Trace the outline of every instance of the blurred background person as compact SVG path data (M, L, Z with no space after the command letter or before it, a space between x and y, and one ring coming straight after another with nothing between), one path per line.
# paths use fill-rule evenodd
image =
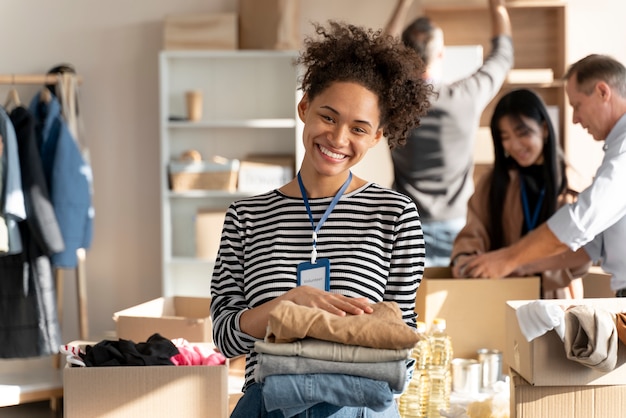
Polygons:
M412 131L405 146L391 151L394 174L393 188L411 197L416 203L421 218L426 248L426 267L448 265L454 239L465 223L467 202L473 191L473 148L481 114L491 100L496 96L513 64L513 50L510 19L503 0L489 0L489 10L493 37L491 50L478 70L467 77L449 84L442 82L444 49L444 35L440 27L426 17L419 17L402 31L403 24L414 0L398 0L391 17L384 31L392 36L401 36L403 42L416 51L427 67L423 77L434 85L435 95L432 100L432 106L418 128Z
M464 265L477 254L504 247L513 243L550 217L562 205L575 201L578 193L570 188L566 172L566 163L545 104L537 94L527 89L519 89L504 95L496 105L491 121L491 129L494 151L494 166L491 172L484 175L478 183L475 192L469 200L466 224L455 240L452 253L453 276L464 277ZM514 273L521 275L541 275L542 298L570 299L583 297L582 276L587 273L591 263L586 260L579 261L571 252L563 256L564 268L542 270L540 265L528 265ZM567 258L574 258L571 267L565 267L568 263Z

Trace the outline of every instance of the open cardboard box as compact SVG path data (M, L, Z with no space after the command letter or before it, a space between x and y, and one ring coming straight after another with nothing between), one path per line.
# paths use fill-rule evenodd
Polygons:
M169 339L183 338L190 342L212 342L212 324L210 316L210 298L205 298L174 296L172 297L161 297L127 309L114 313L113 318L116 323L117 337L138 342L146 341L152 334L157 333Z
M616 368L609 372L601 372L583 365L567 358L563 342L555 331L551 330L539 337L528 342L521 331L516 312L519 307L533 301L527 300L509 300L506 305L506 348L504 352L504 361L529 383L536 386L571 386L594 385L626 385L626 346L618 341L618 358ZM626 299L620 298L589 298L572 300L545 300L546 303L553 303L562 306L585 304L613 312L619 312L626 311Z
M448 332L452 340L454 357L463 358L476 358L478 349L485 348L503 351L506 345L505 330L505 311L506 301L524 298L535 299L540 298L540 277L532 277L497 279L457 279L453 278L449 267L433 267L425 269L423 280L417 292L416 309L419 321L424 321L429 327L434 318L440 317L446 319Z
M68 363L63 370L63 380L64 418L93 418L180 417L205 417L226 418L229 413L229 360L225 364L214 366L131 366L97 367L72 367ZM96 344L85 342L73 342L69 345L84 347L88 344ZM212 347L213 343L202 343Z

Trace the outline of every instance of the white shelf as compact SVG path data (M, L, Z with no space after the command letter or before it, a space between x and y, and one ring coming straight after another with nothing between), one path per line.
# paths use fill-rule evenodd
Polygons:
M288 129L292 129L296 127L296 119L284 118L278 119L257 119L235 120L223 120L190 122L188 121L169 121L167 124L168 127L173 129L177 128L194 129L219 128L253 128Z
M300 138L301 124L296 111L296 106L301 94L298 90L298 68L294 65L298 53L294 51L162 51L159 58L160 87L160 163L161 197L162 280L163 296L209 295L213 261L196 258L196 232L195 218L199 210L225 210L232 201L252 194L250 193L210 190L170 191L167 168L170 161L189 149L197 150L206 161L215 156L242 160L250 154L294 154L297 167L303 151ZM186 121L185 93L192 90L202 93L202 115L198 122ZM221 234L221 229L215 229L202 234Z
M203 199L229 199L234 200L239 198L246 197L251 195L250 193L238 192L232 192L217 190L190 190L188 191L168 191L168 196L172 199L180 198L184 199L188 198Z

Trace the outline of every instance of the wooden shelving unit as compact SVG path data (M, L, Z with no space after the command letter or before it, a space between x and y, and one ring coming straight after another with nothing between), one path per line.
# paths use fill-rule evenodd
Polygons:
M477 140L477 149L475 154L479 165L488 165L487 161L493 158L491 148L484 149L480 147L487 143L491 145L489 122L495 104L504 93L519 88L529 88L535 91L543 98L547 105L559 112L555 124L560 136L561 143L566 152L565 128L567 107L564 85L562 78L567 66L566 51L566 2L557 0L547 1L510 1L505 3L511 19L515 52L514 70L550 70L554 76L552 81L538 81L532 77L527 80L519 79L514 83L506 82L497 97L492 101L482 114L479 135L483 137ZM443 28L446 45L482 45L485 55L490 50L491 26L487 5L442 5L428 4L423 9L423 13L431 18Z

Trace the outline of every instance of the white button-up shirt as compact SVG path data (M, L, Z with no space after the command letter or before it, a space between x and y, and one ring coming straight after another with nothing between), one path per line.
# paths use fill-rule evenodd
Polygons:
M612 275L610 287L614 290L626 288L626 113L618 121L605 140L605 152L604 157L591 185L582 192L575 203L563 206L547 222L549 227L559 240L567 245L574 251L583 246L592 260L601 262L602 269Z

